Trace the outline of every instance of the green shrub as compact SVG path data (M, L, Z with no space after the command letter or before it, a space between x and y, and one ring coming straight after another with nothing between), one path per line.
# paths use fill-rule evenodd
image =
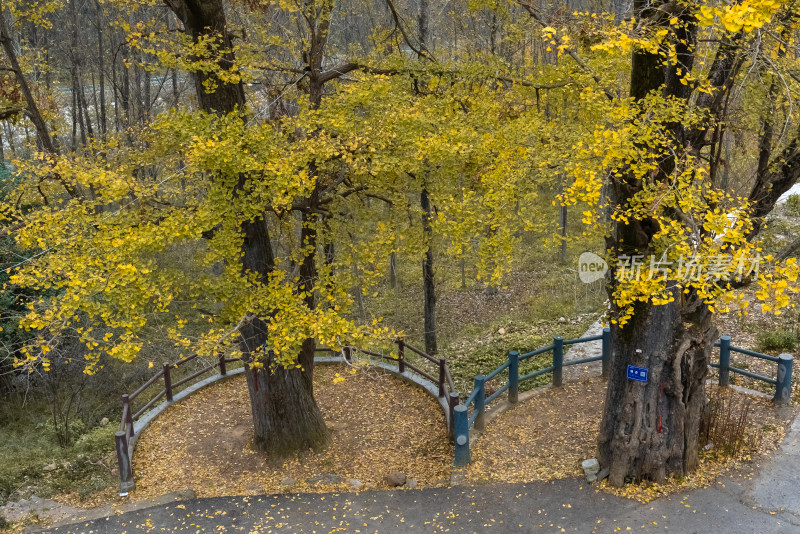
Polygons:
M787 214L792 216L796 216L800 215L800 195L796 194L793 194L788 197L785 205L785 209Z
M772 331L763 331L758 333L756 338L758 351L765 352L794 351L798 344L798 333L793 330L776 330Z

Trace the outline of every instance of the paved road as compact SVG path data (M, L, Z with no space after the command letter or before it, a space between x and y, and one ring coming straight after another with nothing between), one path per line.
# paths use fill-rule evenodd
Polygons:
M597 492L582 481L573 479L542 483L514 484L468 488L462 487L384 492L373 491L344 494L311 494L199 499L155 507L89 522L70 525L47 531L57 533L128 533L151 532L211 533L220 532L291 533L382 533L431 532L469 533L496 532L500 533L555 532L602 533L618 531L739 534L748 533L800 533L800 517L791 511L767 509L750 499L750 492L732 479L726 479L714 487L658 500L646 505Z
M657 500L645 505L598 492L582 480L572 479L540 483L393 491L370 491L340 494L302 494L196 499L170 503L90 521L54 528L47 531L60 534L151 533L310 533L481 533L576 532L580 533L641 532L672 532L684 534L800 534L800 421L799 417L792 424L780 449L755 474L724 477L711 487Z

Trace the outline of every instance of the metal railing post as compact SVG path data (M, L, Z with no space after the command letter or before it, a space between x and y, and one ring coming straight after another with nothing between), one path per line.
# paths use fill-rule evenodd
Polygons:
M125 431L117 431L115 434L115 441L119 472L120 482L120 494L126 494L133 490L135 486L130 458L128 450L128 438Z
M131 410L129 395L124 393L122 396L123 408L123 412L127 414L125 423L127 427L127 434L132 438L134 434L132 408Z
M602 368L601 377L608 377L610 370L611 360L611 346L610 327L604 327L602 333Z
M720 339L720 351L719 384L721 386L726 387L730 385L730 346L731 340L730 336L722 336Z
M559 336L554 338L553 345L554 345L553 352L553 385L560 388L563 384L563 338Z
M224 353L219 356L219 361L220 375L225 376L227 373L225 357Z
M405 345L404 340L400 339L397 341L398 345L398 372L401 374L405 372L404 353Z
M479 431L483 431L485 428L485 377L482 375L477 375L474 380L474 386L478 392L474 401L474 409L477 414L474 423L474 427Z
M518 351L509 351L509 365L508 369L509 375L508 400L509 403L514 404L518 402L519 382L519 355Z
M455 415L454 410L459 404L459 394L452 390L449 394L448 404L449 402L449 436L453 439L455 439Z
M172 402L173 400L172 386L170 372L170 364L163 364L163 374L165 386L166 398L167 402Z
M467 406L459 405L454 408L455 445L454 456L454 463L456 467L463 467L469 464L470 460L469 429Z
M444 388L445 380L445 359L439 359L438 363L439 367L439 373L438 384L439 388L438 395L440 397L445 397L445 386Z
M352 362L352 349L350 346L346 346L343 348L345 360L348 362Z
M787 353L779 354L777 374L776 392L773 401L779 403L787 403L791 400L792 386L793 356Z

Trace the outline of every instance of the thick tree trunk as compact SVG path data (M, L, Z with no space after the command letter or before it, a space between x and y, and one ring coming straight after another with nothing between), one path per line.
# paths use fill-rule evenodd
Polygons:
M633 317L623 328L611 323L612 362L603 418L598 439L600 464L609 469L609 483L618 487L628 480L654 480L659 482L674 474L685 474L698 466L698 438L701 419L706 402L704 385L716 332L707 306L693 292L683 293L681 287L675 287L673 303L661 305L642 303L635 305ZM690 48L694 41L693 16L688 11L679 15L685 21L674 37L681 65L665 65L657 53L640 50L633 52L630 95L639 101L653 90L674 98L687 100L691 93L679 82L678 67L691 68L693 57ZM610 257L641 255L647 258L656 252L651 242L653 221L633 220L617 223L606 244ZM625 207L643 184L629 173L608 183L611 205ZM634 6L637 18L658 17L659 3L636 0ZM627 379L627 365L648 369L647 382ZM688 146L689 134L681 124L668 124L676 140ZM676 163L669 158L661 158L659 179L667 179ZM618 282L612 277L608 290L611 302ZM617 316L618 309L612 309L612 315Z
M273 370L265 369L247 371L246 375L253 411L254 435L254 447L268 453L271 461L278 460L298 451L323 445L327 439L327 432L322 415L313 396L312 372L305 373L297 369L285 369L279 367ZM304 343L300 359L302 364L310 361L309 372L313 367L314 341L308 338Z
M306 339L298 358L300 369L285 369L274 366L266 354L261 366L246 366L245 373L249 390L254 428L254 443L256 447L268 453L273 460L293 452L324 443L327 437L327 429L313 395L314 339ZM221 38L224 53L220 65L229 68L234 61L230 35L227 31L222 0L165 0L191 36L196 39L211 35ZM266 283L268 275L274 268L274 258L266 220L262 218L252 221L243 221L241 227L244 235L242 268L258 274L262 283ZM236 111L243 112L245 97L242 84L227 84L214 79L214 91L207 91L204 83L210 74L201 72L194 74L197 97L201 109L210 113L226 114ZM268 325L265 319L252 316L250 322L242 328L241 348L247 361L253 352L265 346L267 339ZM314 252L301 265L301 279L309 288L313 285L316 275ZM316 231L310 214L304 216L303 240L316 248ZM313 307L314 294L310 292L306 302ZM235 195L240 190L244 179L241 175Z
M610 468L609 483L616 486L622 485L627 479L663 481L668 475L688 473L698 466L698 438L701 418L706 401L704 385L716 332L712 324L712 315L704 304L693 296L688 301L682 301L680 291L675 289L676 302L658 306L643 304L636 309L633 319L621 329L612 325L613 362L607 391L605 409L599 436L599 459L602 466ZM628 364L648 369L647 383L627 379Z

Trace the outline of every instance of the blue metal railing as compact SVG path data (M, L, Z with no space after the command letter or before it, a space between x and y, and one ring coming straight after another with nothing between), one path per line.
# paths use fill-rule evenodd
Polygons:
M509 403L518 403L519 393L519 384L546 373L552 373L552 382L555 387L563 386L563 367L598 361L602 361L602 374L606 377L610 361L610 329L606 327L601 335L565 340L561 337L555 337L552 344L521 355L516 351L511 351L507 360L497 368L486 375L477 375L474 380L474 389L463 404L454 408L455 466L464 466L470 462L469 431L473 426L478 430L485 430L485 408L507 391ZM572 361L564 362L564 346L589 342L602 340L602 355ZM521 376L519 374L519 362L552 351L552 365ZM487 382L496 378L505 370L508 370L508 381L489 396L484 395ZM468 408L471 404L473 408L471 416Z
M721 337L719 342L713 346L720 348L720 357L719 364L711 363L711 367L719 369L719 386L730 386L730 373L734 372L775 386L774 402L787 402L791 395L791 385L793 361L792 355L784 353L776 357L730 345L732 339L727 335ZM732 352L741 354L772 362L777 364L776 379L761 375L739 368L730 366L730 356Z
M601 335L565 340L560 337L555 337L552 344L521 355L516 351L509 352L508 360L486 375L475 376L473 390L466 400L453 408L453 415L455 451L455 465L459 467L467 465L470 461L469 431L472 427L480 431L485 429L485 408L504 393L508 393L508 402L514 404L518 402L519 388L520 383L551 372L553 386L559 387L563 385L563 368L567 366L578 365L602 360L602 376L608 376L610 366L611 348L610 328L605 327ZM793 357L788 354L782 354L776 357L730 345L730 336L722 336L719 342L713 346L720 348L720 364L710 363L711 367L719 369L719 385L724 386L730 385L730 371L774 385L776 388L773 400L777 402L787 402L791 396L791 386ZM729 365L731 352L737 353L777 363L777 378L774 379ZM571 345L602 340L602 355L564 362L564 345ZM519 374L519 362L552 351L552 365L521 376ZM496 378L505 370L508 370L508 379L506 383L487 397L485 391L487 382ZM469 409L471 404L473 408L470 416Z

